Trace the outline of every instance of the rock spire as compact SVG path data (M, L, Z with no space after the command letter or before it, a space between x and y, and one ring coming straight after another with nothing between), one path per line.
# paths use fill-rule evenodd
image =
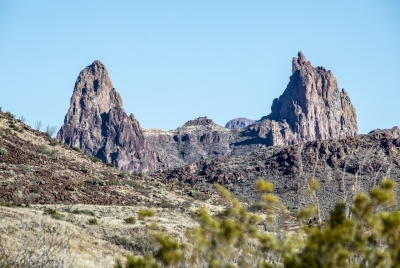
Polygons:
M122 99L113 86L106 68L100 61L96 60L92 64L81 71L76 81L72 97L70 103L70 107L65 117L64 123L57 135L58 139L62 140L70 146L79 148L84 152L100 158L103 162L110 162L127 171L145 171L157 168L157 159L156 155L145 138L138 122L132 114L129 116L124 112Z

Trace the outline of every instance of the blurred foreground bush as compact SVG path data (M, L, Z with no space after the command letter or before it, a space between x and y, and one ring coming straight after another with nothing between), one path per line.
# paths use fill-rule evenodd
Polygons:
M324 224L317 218L319 214L318 199L315 205L302 210L295 216L291 215L272 192L273 188L272 184L261 180L256 184L256 190L263 192L259 205L266 212L261 215L251 213L244 208L238 199L232 196L229 191L218 185L215 185L220 194L231 203L230 207L217 215L213 215L205 208L200 208L195 216L199 226L186 231L187 243L179 243L172 237L154 230L151 235L157 245L157 250L154 254L149 252L144 256L128 256L125 265L118 261L115 268L154 267L340 267L400 267L400 213L395 205L395 182L387 179L378 187L372 188L369 194L359 193L354 197L351 212L347 216L344 202L337 204ZM312 198L320 187L315 179L310 179L309 193Z

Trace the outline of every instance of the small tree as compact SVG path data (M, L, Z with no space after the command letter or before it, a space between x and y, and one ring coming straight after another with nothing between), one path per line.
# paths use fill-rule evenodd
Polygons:
M55 126L51 126L47 125L46 127L46 131L45 132L49 137L53 137L57 129L57 127Z

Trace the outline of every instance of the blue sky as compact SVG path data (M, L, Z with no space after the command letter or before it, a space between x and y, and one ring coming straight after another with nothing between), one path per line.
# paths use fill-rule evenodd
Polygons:
M106 65L115 88L122 96L126 112L134 114L143 128L155 127L167 130L175 128L199 116L207 116L222 126L231 118L242 117L257 119L270 113L271 102L284 91L291 75L291 59L301 50L314 66L323 66L333 72L341 88L346 89L357 111L360 134L376 128L387 128L400 124L400 84L399 80L400 50L400 1L171 1L24 1L2 0L0 6L0 107L5 111L10 111L18 117L24 116L32 127L36 120L42 120L45 125L61 126L68 108L75 81L80 71L95 60L100 60Z

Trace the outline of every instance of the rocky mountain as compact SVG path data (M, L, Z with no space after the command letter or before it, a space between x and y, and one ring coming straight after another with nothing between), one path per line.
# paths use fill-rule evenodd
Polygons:
M390 129L379 129L379 128L372 131L367 134L380 133L392 133L395 138L400 137L400 129L396 126Z
M122 99L113 86L106 68L101 62L97 60L92 64L81 71L76 81L68 112L65 117L64 123L57 135L58 139L63 141L72 147L78 147L85 153L93 155L105 162L110 162L127 171L144 171L153 170L158 167L157 157L155 152L150 146L145 138L138 122L132 114L129 116L124 112Z
M254 191L255 184L259 178L272 182L275 186L274 191L288 208L294 211L299 207L305 207L313 201L307 193L308 180L313 177L317 179L321 186L317 193L323 215L327 215L334 204L341 200L346 200L347 204L350 204L355 191L367 191L381 182L383 178L389 177L397 180L397 201L400 205L400 138L394 136L393 132L378 132L367 135L360 135L337 140L319 140L288 146L274 146L266 147L256 150L251 153L213 159L206 159L178 168L159 171L152 174L155 178L166 178L170 180L185 182L209 190L213 188L212 183L218 182L245 200L258 200L260 194Z
M129 172L145 171L175 167L205 159L251 152L264 146L289 145L315 140L340 139L358 134L355 110L345 90L339 90L337 83L331 72L321 67L314 68L300 51L297 58L292 59L292 73L289 83L281 96L273 101L270 114L257 121L241 118L231 120L225 128L216 124L210 119L203 117L188 121L183 126L171 131L163 131L156 129L142 130L133 115L128 116L124 111L121 98L114 88L105 67L100 61L96 61L81 72L76 81L70 107L57 137L72 147L78 147L86 153L96 156L105 162L110 162Z
M231 120L226 123L225 128L232 129L237 129L244 128L250 125L251 125L257 121L245 118L236 118Z
M314 68L301 52L298 52L298 58L293 58L292 65L292 73L289 83L281 96L273 101L270 114L264 117L252 125L244 129L242 135L246 139L241 143L261 143L269 146L274 145L289 145L301 142L315 140L338 139L356 135L358 134L358 130L356 112L347 93L344 89L340 91L336 80L331 72L322 67L318 67Z
M289 83L281 96L273 101L270 114L257 121L239 118L229 121L225 129L206 118L200 118L187 122L184 126L172 131L165 132L160 130L145 130L145 135L164 163L161 168L174 167L194 162L203 159L213 158L230 155L235 155L252 152L264 146L285 145L290 145L308 141L318 140L337 139L358 135L356 112L345 90L339 90L337 82L331 72L321 67L314 68L300 51L297 58L293 58L292 65L292 73Z

